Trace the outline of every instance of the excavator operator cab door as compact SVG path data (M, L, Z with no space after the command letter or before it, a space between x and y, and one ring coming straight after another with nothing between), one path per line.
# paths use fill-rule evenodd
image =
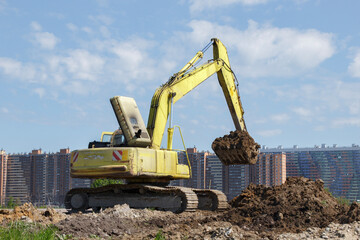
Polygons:
M111 145L109 146L114 147L120 147L127 146L126 140L124 135L121 129L117 130L112 134L111 141Z

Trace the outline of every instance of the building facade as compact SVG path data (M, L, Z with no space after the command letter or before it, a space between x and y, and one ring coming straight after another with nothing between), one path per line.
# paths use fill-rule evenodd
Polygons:
M315 146L312 148L299 148L295 145L293 148L261 149L261 153L278 153L282 152L286 154L287 176L303 176L310 179L322 179L324 182L324 186L329 189L332 194L337 197L341 196L353 201L354 200L360 200L360 147L354 144L350 147L339 147L335 144L330 147L323 144L320 146Z
M258 157L257 163L253 165L249 165L249 181L252 183L259 185L259 184L269 186L282 185L286 180L286 153L260 153Z
M257 163L254 165L236 165L224 166L216 155L208 152L198 152L196 148L188 148L187 151L191 165L192 173L192 177L188 180L178 180L173 182L172 185L184 186L188 187L204 189L214 189L222 191L227 195L228 199L231 199L240 194L250 183L263 184L268 186L279 185L285 182L286 178L286 155L282 153L272 154L260 154ZM179 153L179 159L180 163L186 164L186 153Z
M27 202L31 202L35 205L54 205L63 206L66 193L72 188L77 187L90 187L91 179L76 179L70 177L70 149L60 149L60 152L54 153L44 153L39 149L27 154L12 154L6 155L4 151L0 152L1 159L0 168L1 166L0 177L1 182L0 189L0 195L1 205L6 205L11 199L16 203L21 204Z
M250 182L249 177L249 165L233 165L225 166L224 164L223 169L223 191L229 200L233 199L234 197L238 195L248 186Z
M1 149L0 152L0 205L4 205L5 203L6 191L7 173L7 155L5 151Z
M6 199L4 204L6 204L10 201L20 204L31 201L30 184L30 177L31 172L30 165L30 154L8 154L8 161L7 165L8 171L7 171L6 194Z
M210 154L206 156L205 173L205 188L208 189L213 189L221 191L223 190L223 164L215 154Z
M181 186L195 188L204 188L206 183L205 177L206 175L206 170L205 168L207 156L212 155L208 152L198 152L196 148L192 148L187 148L187 155L188 155L191 168L191 177L188 179L177 180L172 182L171 185L177 186ZM185 152L180 152L178 155L179 163L188 165L188 162L187 157Z

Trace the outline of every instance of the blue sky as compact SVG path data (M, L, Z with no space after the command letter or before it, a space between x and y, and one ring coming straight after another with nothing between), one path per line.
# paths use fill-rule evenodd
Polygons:
M360 47L359 16L360 2L355 0L340 1L332 0L240 0L118 1L112 0L44 1L18 1L0 0L0 147L10 153L25 152L40 148L48 152L55 152L62 148L78 149L86 148L88 142L99 138L102 131L112 131L119 128L108 98L118 95L135 97L146 124L151 98L156 88L167 81L170 76L179 70L214 37L219 38L227 48L232 68L238 78L248 131L260 145L291 147L295 145L310 147L321 144L347 146L360 143ZM211 77L177 103L174 110L174 123L181 126L187 147L195 146L200 150L210 150L213 139L235 130L232 121L216 77ZM211 50L205 55L204 60L212 59ZM182 147L176 139L174 148Z

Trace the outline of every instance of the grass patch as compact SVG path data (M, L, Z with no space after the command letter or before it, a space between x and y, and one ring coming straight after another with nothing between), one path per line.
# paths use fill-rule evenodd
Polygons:
M43 226L39 224L31 223L27 223L20 221L10 222L7 226L1 226L0 229L0 239L19 240L46 240L59 239L59 236L55 233L57 233L57 229L56 228L52 226L48 227Z
M162 231L163 230L159 230L157 234L156 235L154 240L165 240L166 239Z
M343 197L338 197L336 198L338 203L341 205L348 205L349 207L350 203L350 200Z

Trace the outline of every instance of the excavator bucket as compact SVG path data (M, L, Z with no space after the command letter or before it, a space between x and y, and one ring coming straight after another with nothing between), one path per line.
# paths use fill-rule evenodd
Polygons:
M221 161L225 165L231 165L250 164L254 164L257 162L257 158L259 151L260 145L254 141L254 139L249 135L247 131L235 130L237 131L231 131L229 135L225 135L224 137L220 137L215 139L212 144L212 148Z

